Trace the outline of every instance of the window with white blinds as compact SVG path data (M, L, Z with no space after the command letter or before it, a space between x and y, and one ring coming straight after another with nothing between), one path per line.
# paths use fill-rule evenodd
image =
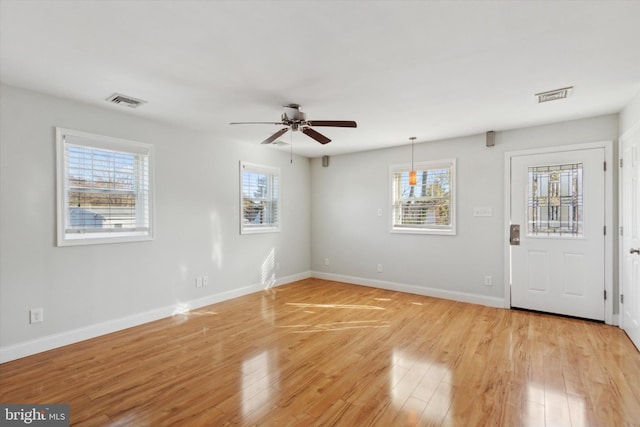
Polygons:
M241 234L272 232L280 231L280 172L279 168L259 165L240 161L240 196L241 225L240 230Z
M417 174L417 183L413 187L409 183L409 173L412 165L399 165L390 167L392 210L392 218L391 231L394 232L455 235L455 159L448 159L439 161L420 162L413 164Z
M57 193L58 215L58 246L148 240L152 238L152 162L153 146L148 144L97 135L67 129L57 128L57 166L58 172Z

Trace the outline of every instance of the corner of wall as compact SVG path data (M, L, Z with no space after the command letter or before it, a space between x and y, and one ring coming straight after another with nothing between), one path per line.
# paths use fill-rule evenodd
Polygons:
M625 135L628 132L640 125L640 90L635 96L622 110L619 115L619 136Z

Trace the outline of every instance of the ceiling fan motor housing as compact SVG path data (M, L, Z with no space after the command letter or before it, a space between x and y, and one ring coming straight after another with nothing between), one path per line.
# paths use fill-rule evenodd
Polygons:
M297 104L289 104L288 106L284 106L285 111L282 116L282 120L285 121L301 122L306 121L306 114L298 109L301 107Z

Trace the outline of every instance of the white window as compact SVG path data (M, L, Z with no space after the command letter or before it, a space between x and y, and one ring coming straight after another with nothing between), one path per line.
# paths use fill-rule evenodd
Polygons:
M280 169L272 167L259 165L246 162L240 162L240 183L241 195L240 199L241 221L241 234L272 232L280 231L280 204L279 197Z
M60 128L56 128L57 170L57 246L93 244L148 240L153 239L152 228L152 175L153 145Z
M391 232L455 235L455 159L447 159L445 160L414 163L414 167L417 173L417 183L413 187L409 183L409 173L412 165L397 165L390 168L391 185L392 217Z

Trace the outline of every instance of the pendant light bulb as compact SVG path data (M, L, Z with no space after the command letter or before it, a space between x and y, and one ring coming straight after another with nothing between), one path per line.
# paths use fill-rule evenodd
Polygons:
M414 187L417 183L417 174L414 168L414 142L416 138L417 137L410 137L411 145L411 170L409 174L409 185Z

